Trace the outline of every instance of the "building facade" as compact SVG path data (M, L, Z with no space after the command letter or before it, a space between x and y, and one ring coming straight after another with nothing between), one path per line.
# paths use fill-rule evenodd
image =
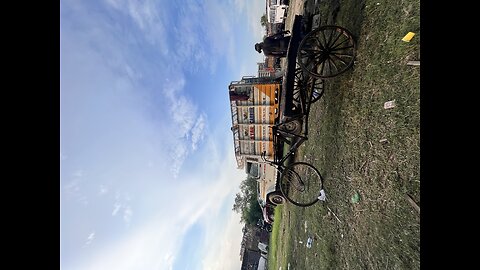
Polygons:
M273 157L273 138L271 126L274 125L279 114L278 109L278 94L280 91L280 83L270 78L250 77L244 77L239 81L232 81L229 87L229 91L232 119L232 129L235 151L238 169L243 168L248 161L257 162L261 162L260 155L265 151L267 157Z

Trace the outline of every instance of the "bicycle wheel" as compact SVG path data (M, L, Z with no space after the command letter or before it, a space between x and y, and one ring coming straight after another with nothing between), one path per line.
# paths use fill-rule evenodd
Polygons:
M280 189L287 200L295 205L303 207L311 206L318 201L318 196L320 195L320 191L323 187L323 179L318 170L311 164L303 162L295 162L285 168L281 174L280 185Z

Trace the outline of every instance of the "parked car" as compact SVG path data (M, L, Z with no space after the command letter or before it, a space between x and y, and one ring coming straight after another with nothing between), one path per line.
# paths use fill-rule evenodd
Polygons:
M265 257L261 256L259 259L259 261L258 265L257 270L263 270L267 269L267 259Z
M272 224L274 221L274 206L270 204L266 203L265 206L260 205L261 207L264 221L270 224Z
M262 209L265 204L269 204L278 205L283 204L286 200L280 190L278 189L277 180L279 176L278 170L273 166L267 163L253 163L247 162L246 171L250 176L257 179L257 194L259 203Z
M256 225L261 229L268 231L266 232L271 232L272 230L272 225L266 222L262 219L260 219L258 220Z
M262 254L268 254L268 245L264 243L260 242L258 243L258 247Z

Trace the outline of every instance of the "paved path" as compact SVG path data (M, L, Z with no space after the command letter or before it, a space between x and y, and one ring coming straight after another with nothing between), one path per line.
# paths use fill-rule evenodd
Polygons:
M291 0L289 5L289 9L287 14L287 18L285 24L285 30L290 30L291 32L293 25L293 23L295 15L303 15L304 11L304 0Z
M286 20L285 25L285 30L287 30L292 31L295 15L303 15L304 13L304 0L290 0L290 2ZM282 72L285 72L286 62L286 58L281 58L280 63L280 67L281 65Z

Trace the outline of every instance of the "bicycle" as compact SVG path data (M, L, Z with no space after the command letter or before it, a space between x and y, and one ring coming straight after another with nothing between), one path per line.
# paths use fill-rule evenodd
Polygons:
M309 163L300 161L294 162L286 166L284 164L287 159L294 155L294 152L300 144L306 140L306 137L300 136L298 141L294 142L288 153L279 160L269 160L265 157L266 153L265 151L261 154L261 158L267 163L276 168L280 173L279 187L282 194L287 200L297 206L304 207L310 206L316 203L319 199L320 192L323 188L323 179L319 171L314 166Z

